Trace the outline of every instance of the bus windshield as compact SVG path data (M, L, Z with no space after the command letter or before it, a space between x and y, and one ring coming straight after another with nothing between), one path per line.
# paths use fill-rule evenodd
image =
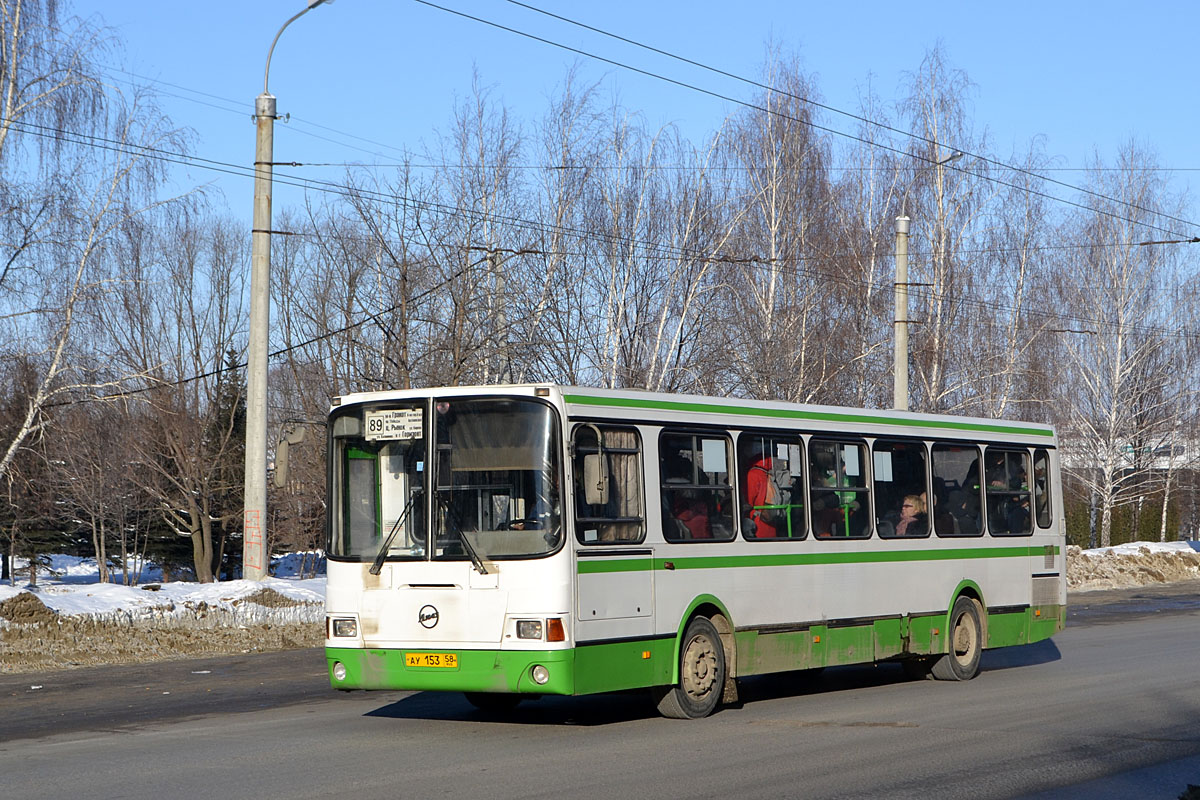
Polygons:
M333 449L331 481L334 499L329 554L335 557L371 561L387 558L424 558L428 537L425 522L424 470L427 440L424 434L424 406L417 404L403 405L391 404L386 407L373 407L335 416L332 421Z
M530 400L506 398L440 400L434 404L436 487L434 499L434 559L515 558L543 555L557 550L562 539L561 523L559 437L557 419L549 406Z

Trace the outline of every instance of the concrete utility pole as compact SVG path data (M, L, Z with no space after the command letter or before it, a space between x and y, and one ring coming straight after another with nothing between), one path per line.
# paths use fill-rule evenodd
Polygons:
M266 551L267 402L266 398L270 289L270 269L272 208L273 127L276 116L276 99L268 90L269 68L274 48L284 30L307 11L330 0L308 0L308 6L285 22L271 43L266 62L263 92L255 100L256 144L252 238L250 315L249 324L243 531L243 576L254 581L267 578L269 563Z
M908 242L910 219L906 216L896 217L896 253L894 345L894 409L900 411L909 410L908 358Z

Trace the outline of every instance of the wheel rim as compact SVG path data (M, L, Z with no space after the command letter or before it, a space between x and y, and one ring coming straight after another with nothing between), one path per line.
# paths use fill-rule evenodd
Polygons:
M973 660L978 641L978 632L972 622L970 615L964 613L960 615L956 621L952 641L954 659L963 667L969 666Z
M711 693L718 680L718 658L714 642L704 635L699 635L692 638L685 649L682 660L681 686L689 697L699 700Z

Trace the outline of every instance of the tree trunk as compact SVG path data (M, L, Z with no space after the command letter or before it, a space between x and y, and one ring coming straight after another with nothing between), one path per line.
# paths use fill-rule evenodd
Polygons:
M1093 485L1089 490L1089 530L1088 549L1094 549L1097 544L1097 513L1098 509L1097 492Z
M199 530L193 529L191 536L193 551L193 561L197 581L201 583L213 583L212 564L212 544L210 523L206 520L201 520Z
M1112 507L1111 498L1107 497L1103 499L1101 512L1100 543L1100 547L1111 547L1112 512Z
M1172 479L1173 475L1170 469L1168 469L1164 487L1163 498L1160 519L1160 529L1159 542L1166 542L1168 513L1171 491Z

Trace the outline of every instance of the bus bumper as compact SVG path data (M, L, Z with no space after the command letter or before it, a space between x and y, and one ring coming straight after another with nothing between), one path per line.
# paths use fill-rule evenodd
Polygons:
M574 649L542 651L466 650L455 651L456 667L406 666L406 654L425 652L419 650L338 648L326 647L326 657L331 687L340 690L393 690L549 694L574 695ZM537 666L545 667L548 680L539 685L532 675ZM345 677L338 679L343 668Z

